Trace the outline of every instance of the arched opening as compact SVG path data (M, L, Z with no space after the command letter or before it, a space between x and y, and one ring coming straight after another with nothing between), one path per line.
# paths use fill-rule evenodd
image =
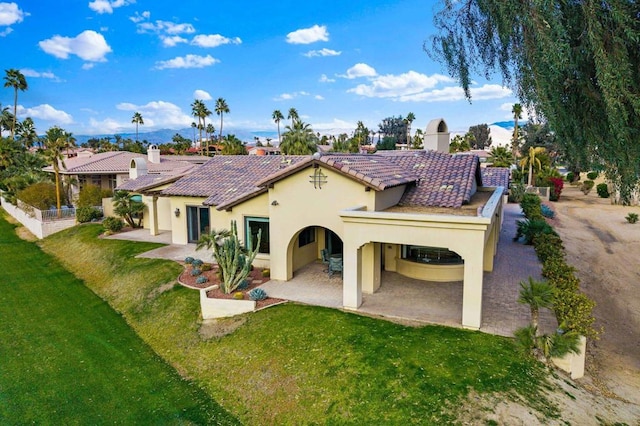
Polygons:
M288 268L291 272L291 276L295 276L297 272L313 264L325 264L324 269L328 268L329 259L341 259L343 254L343 241L339 235L330 229L320 226L313 225L303 228L294 234L289 243L287 257Z

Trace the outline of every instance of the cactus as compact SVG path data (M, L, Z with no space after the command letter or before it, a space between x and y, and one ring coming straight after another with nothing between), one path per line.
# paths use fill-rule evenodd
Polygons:
M204 263L201 259L194 259L192 262L192 266L197 267L201 267Z
M266 291L261 288L255 288L249 292L249 297L251 300L258 301L266 299L268 297Z
M203 284L209 281L209 280L206 276L202 275L201 275L196 279L196 283L199 284Z
M185 258L184 262L187 264L192 264L194 260L194 258L190 256L189 256Z
M190 271L190 275L193 276L197 276L201 275L202 271L198 268L194 268Z
M248 288L250 284L250 281L247 279L245 279L237 286L237 290L244 290Z

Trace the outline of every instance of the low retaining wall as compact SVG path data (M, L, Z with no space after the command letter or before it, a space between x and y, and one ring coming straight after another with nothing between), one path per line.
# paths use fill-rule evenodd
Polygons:
M553 364L564 371L570 374L572 379L578 379L584 377L586 352L586 339L584 336L580 336L579 349L579 353L577 354L570 353L560 358L552 358Z
M202 315L202 319L213 319L217 318L230 317L241 314L255 311L256 302L249 300L220 299L212 298L208 298L206 293L211 287L200 290L200 300Z
M2 197L0 197L0 203L7 213L19 222L38 238L42 239L52 234L72 227L76 225L76 217L65 219L56 220L45 222L41 222L16 206L10 203Z

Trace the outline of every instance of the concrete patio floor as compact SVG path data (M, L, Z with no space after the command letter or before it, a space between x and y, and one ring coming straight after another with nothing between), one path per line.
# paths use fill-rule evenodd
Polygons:
M504 222L495 259L493 272L484 274L482 323L480 331L510 337L517 328L527 325L530 320L529 308L517 302L520 289L519 282L531 277L541 280L541 265L532 246L512 241L516 231L516 220L524 219L519 206L514 204L506 204L504 210ZM380 288L375 294L363 294L363 303L357 311L371 315L416 322L461 327L462 313L462 282L437 283L411 279L392 272L382 271ZM306 304L342 309L342 279L339 274L329 277L323 264L318 262L310 264L295 272L292 281L271 280L261 286L270 296ZM208 250L195 251L195 244L179 245L171 244L171 232L165 231L154 237L150 236L148 230L136 230L113 235L106 238L156 242L169 244L137 256L148 258L161 258L182 262L187 255L209 262L213 260ZM553 313L543 308L540 313L540 324L543 331L553 331L557 326Z

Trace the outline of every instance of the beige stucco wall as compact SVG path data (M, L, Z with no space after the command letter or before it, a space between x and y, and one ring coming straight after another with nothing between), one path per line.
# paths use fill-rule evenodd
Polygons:
M188 244L187 223L187 206L201 206L205 199L204 197L179 197L173 196L169 198L170 200L170 208L169 208L171 219L172 243L177 244ZM178 218L173 213L177 209L181 210Z

